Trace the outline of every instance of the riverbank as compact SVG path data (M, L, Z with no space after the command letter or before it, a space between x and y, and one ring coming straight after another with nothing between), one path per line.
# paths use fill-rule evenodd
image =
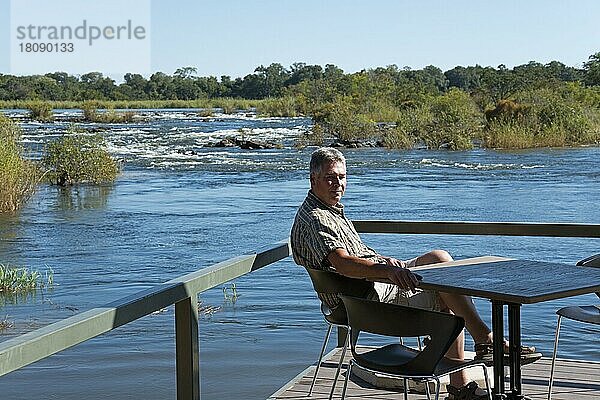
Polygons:
M41 122L50 122L56 118L54 111L62 109L83 109L82 117L71 122L130 123L145 110L186 109L204 118L222 114L234 115L239 113L264 117L310 117L314 124L298 141L298 145L335 143L341 147L369 147L374 145L389 148L406 149L417 148L461 150L477 147L499 149L518 149L548 147L572 147L600 144L600 96L596 91L573 84L564 84L555 90L543 89L528 90L515 94L512 100L502 100L493 105L481 106L475 97L455 87L444 94L423 96L397 104L391 99L381 97L365 98L335 96L329 100L312 98L310 93L299 92L294 95L260 100L216 99L173 101L109 101L61 102L0 102L0 108L30 110L25 116Z

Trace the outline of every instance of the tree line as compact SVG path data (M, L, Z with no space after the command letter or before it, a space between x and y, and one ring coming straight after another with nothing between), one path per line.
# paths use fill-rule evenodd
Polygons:
M544 64L533 61L510 69L503 65L497 67L467 66L458 66L445 72L433 65L417 70L394 65L348 73L333 64L323 66L295 63L287 68L278 63L257 67L251 74L233 79L229 76L197 76L197 68L183 66L170 75L158 71L148 78L136 73L125 73L122 83L117 84L112 78L105 76L100 72L92 72L78 76L58 72L29 76L0 75L0 100L8 101L31 100L56 101L118 100L184 100L226 98L261 99L293 95L299 92L323 90L323 96L333 92L339 94L349 93L364 80L376 82L372 90L388 90L392 87L407 100L415 93L442 94L455 87L476 96L484 96L493 102L503 99L523 90L533 89L566 82L576 82L586 86L600 86L600 51L590 56L581 68L569 66L557 61Z

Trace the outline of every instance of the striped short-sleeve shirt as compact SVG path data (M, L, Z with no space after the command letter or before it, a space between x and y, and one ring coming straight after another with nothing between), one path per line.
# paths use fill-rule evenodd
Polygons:
M290 239L293 257L296 263L307 268L336 271L327 258L329 253L339 248L346 250L349 255L367 259L379 263L385 263L385 260L372 249L365 245L356 231L352 223L345 217L343 205L330 206L322 202L313 192L309 191L307 196L297 212L294 223L292 227ZM333 307L340 301L336 296L328 296L324 294L318 295L328 306Z

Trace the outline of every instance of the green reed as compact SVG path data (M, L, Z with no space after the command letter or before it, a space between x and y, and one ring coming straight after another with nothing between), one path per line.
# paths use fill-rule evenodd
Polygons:
M24 204L33 194L40 179L40 173L36 163L24 158L24 149L20 143L21 137L21 130L17 125L7 118L0 114L0 212L13 212L21 208Z

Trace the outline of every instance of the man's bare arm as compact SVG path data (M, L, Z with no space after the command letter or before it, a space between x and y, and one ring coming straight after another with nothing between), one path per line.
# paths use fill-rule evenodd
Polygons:
M372 261L349 255L346 250L339 248L329 253L328 259L338 273L350 277L372 279L372 280L381 279L387 279L397 285L404 289L411 290L415 289L418 285L418 281L416 277L409 269L398 266L376 263Z

